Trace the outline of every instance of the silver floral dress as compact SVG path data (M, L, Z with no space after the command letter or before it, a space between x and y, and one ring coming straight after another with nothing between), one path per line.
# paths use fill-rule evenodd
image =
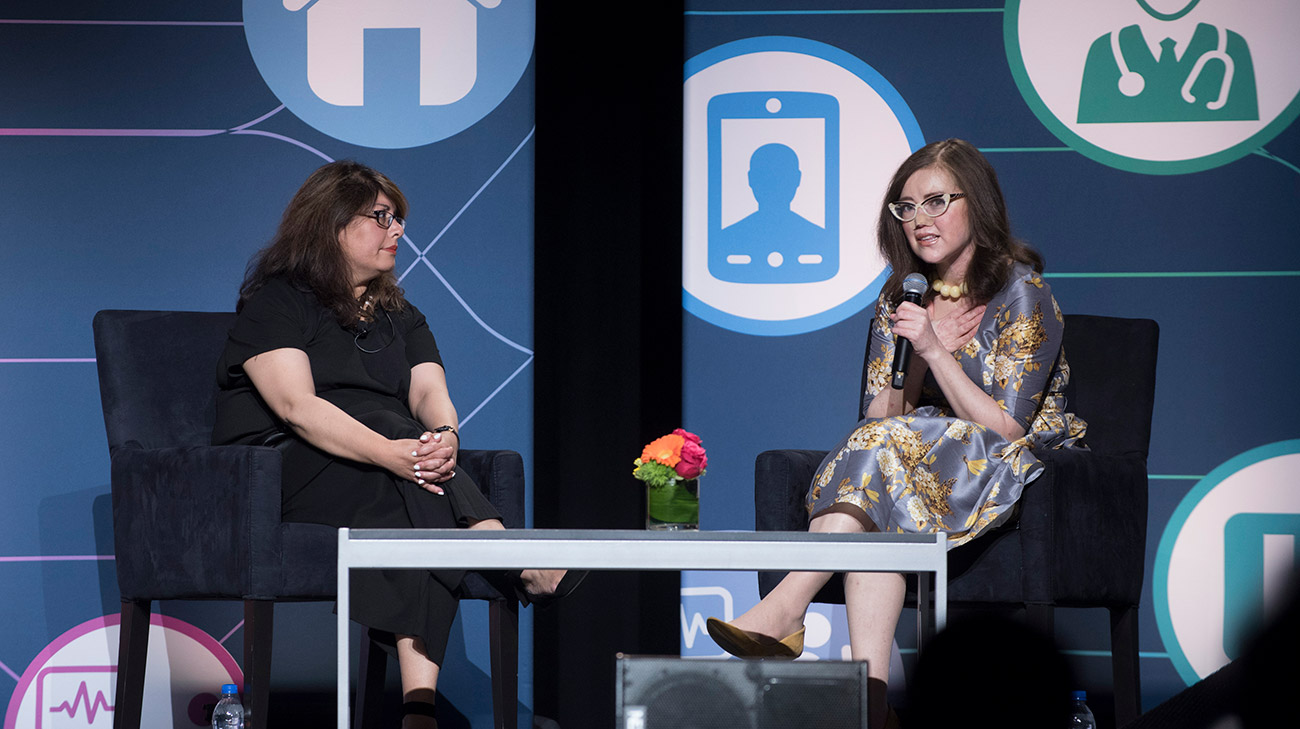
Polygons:
M956 418L931 374L927 373L918 408L904 415L862 421L828 455L819 468L806 500L811 517L837 504L851 504L864 510L880 531L904 533L947 533L949 547L960 545L1009 518L1026 485L1040 475L1044 466L1032 453L1039 449L1080 447L1087 424L1066 411L1064 392L1070 370L1062 350L1063 318L1047 284L1028 266L1019 264L1004 288L989 301L978 331L968 344L953 354L966 374L1027 430L1024 436L1012 442L983 425ZM895 344L889 321L893 307L881 297L871 327L867 386L862 405L863 415L876 395L888 388Z

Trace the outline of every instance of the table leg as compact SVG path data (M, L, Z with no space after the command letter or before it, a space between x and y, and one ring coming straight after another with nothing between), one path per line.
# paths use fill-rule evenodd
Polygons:
M917 648L918 654L923 647L935 634L935 606L932 601L931 590L931 580L934 573L928 572L919 572L915 575L917 579L917 608L918 630Z
M348 528L340 528L338 541L339 565L337 579L337 729L349 729L349 693L350 683L349 668L350 664L348 631L350 611L349 598L349 578L350 570L346 559L349 540Z

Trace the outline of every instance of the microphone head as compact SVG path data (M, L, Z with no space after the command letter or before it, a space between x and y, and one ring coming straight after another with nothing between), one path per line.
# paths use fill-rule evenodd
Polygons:
M928 287L928 282L925 276L919 273L913 273L906 276L902 283L902 287L905 295L909 294L924 295Z

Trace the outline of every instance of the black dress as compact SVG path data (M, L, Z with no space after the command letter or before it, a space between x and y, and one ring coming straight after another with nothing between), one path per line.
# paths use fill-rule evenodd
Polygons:
M501 517L470 478L457 469L456 476L442 484L446 496L435 495L382 469L330 455L299 439L271 412L243 370L243 363L255 355L282 348L302 349L308 356L317 395L388 438L417 438L427 429L411 414L408 404L411 367L428 361L442 365L436 343L423 315L410 303L402 312L379 312L364 335L343 328L312 292L274 278L251 296L240 311L219 362L214 444L272 445L283 452L283 519L289 521L357 528L450 528ZM441 665L464 571L366 570L351 573L352 619L371 628L422 638L429 658Z

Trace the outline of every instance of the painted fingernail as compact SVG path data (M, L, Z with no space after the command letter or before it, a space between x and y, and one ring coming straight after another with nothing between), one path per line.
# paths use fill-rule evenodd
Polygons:
M418 451L412 451L411 454L412 457L418 457Z
M420 464L415 464L414 469L417 474L418 475L421 469Z

